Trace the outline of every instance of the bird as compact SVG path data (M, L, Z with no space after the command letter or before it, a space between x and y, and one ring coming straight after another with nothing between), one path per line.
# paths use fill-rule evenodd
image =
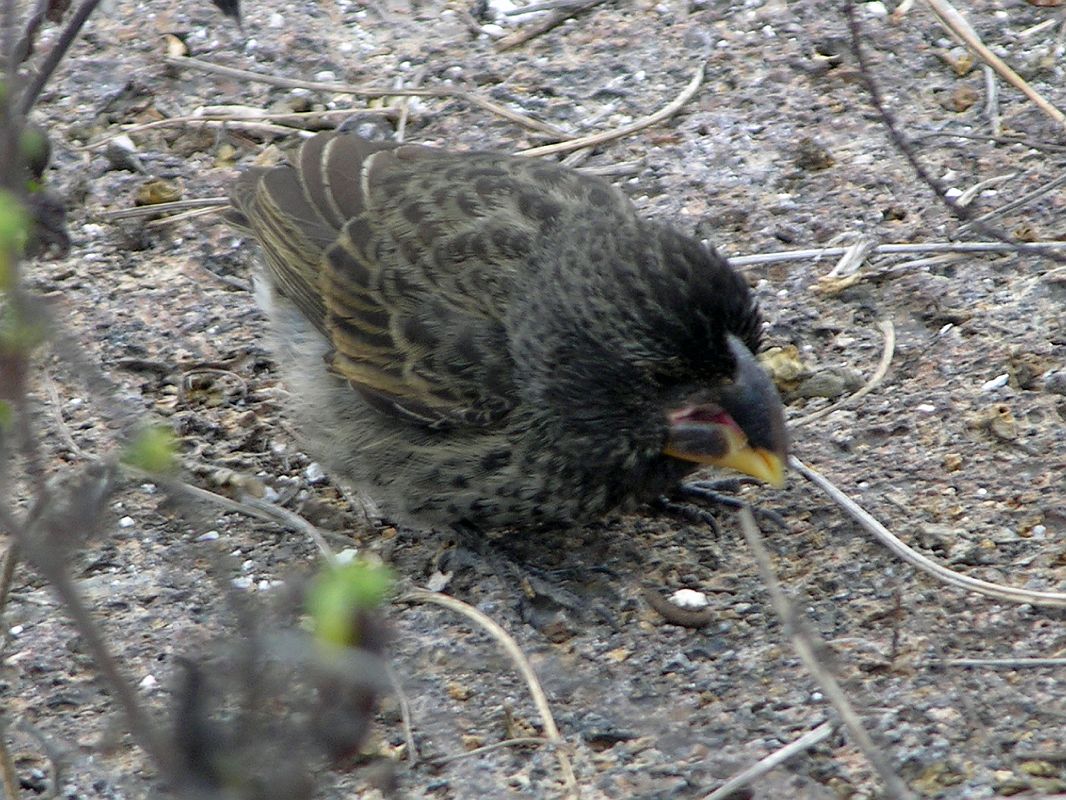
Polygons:
M290 394L293 418L305 449L345 484L368 496L389 521L421 529L451 527L477 531L585 525L668 494L697 469L710 465L782 486L789 443L782 404L772 380L756 359L763 331L759 307L747 283L718 252L666 224L644 219L623 192L598 177L544 160L485 151L456 152L420 144L376 141L336 129L308 137L288 162L245 170L232 185L226 219L235 229L259 243L262 257L254 292L270 323L273 353Z

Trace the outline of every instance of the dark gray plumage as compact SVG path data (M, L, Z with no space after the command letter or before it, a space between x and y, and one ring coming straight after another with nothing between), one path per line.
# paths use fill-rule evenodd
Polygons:
M780 483L787 442L780 399L752 355L759 346L760 314L747 286L720 256L668 227L640 219L627 199L606 182L551 163L490 153L450 153L422 146L373 143L351 134L322 133L303 143L296 164L248 170L233 188L230 222L258 239L267 258L258 293L272 321L277 357L294 398L296 416L310 452L377 502L388 517L416 525L462 524L477 527L583 522L663 493L703 462L733 467Z

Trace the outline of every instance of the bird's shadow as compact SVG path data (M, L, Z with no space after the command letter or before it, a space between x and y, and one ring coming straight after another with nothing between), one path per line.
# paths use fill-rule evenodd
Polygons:
M744 479L682 484L672 496L659 498L639 513L583 526L509 530L487 533L465 525L432 534L436 546L420 548L426 580L452 595L475 604L493 594L515 601L522 619L552 640L564 640L590 624L618 625L624 611L638 601L639 587L658 581L665 585L699 584L700 576L710 576L718 569L734 539L732 518L736 510L749 504L737 496ZM777 511L754 507L757 516L787 530L787 523ZM409 536L416 536L424 544L427 534L404 531Z

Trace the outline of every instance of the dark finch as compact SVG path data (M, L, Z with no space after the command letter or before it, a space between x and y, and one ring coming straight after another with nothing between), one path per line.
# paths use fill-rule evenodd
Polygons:
M760 313L746 283L718 254L667 226L641 220L630 202L610 184L553 163L490 153L451 153L423 146L377 143L349 134L320 133L303 144L296 164L247 170L233 188L229 220L261 243L267 264L256 289L273 325L275 347L309 451L376 501L390 518L418 526L459 525L487 528L535 523L582 523L666 492L703 463L732 468L780 486L787 444L782 405L770 379L753 358L760 339Z

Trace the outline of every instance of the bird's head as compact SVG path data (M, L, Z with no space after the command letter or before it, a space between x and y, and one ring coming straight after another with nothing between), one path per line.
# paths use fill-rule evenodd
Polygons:
M628 241L616 230L600 238L605 247L618 246L598 266L562 261L551 289L537 293L538 338L526 343L541 355L526 361L547 366L534 382L540 397L572 435L559 438L581 449L589 462L600 459L606 467L634 463L633 472L655 470L678 477L704 464L740 471L776 486L783 485L788 443L783 407L772 381L753 355L759 348L761 319L747 284L720 256L668 228L647 225Z
M667 404L668 435L662 454L675 459L726 468L750 475L779 488L783 485L788 447L788 439L781 401L772 381L743 341L733 334L726 334L726 346L733 358L733 372L703 387L693 387L680 402Z

